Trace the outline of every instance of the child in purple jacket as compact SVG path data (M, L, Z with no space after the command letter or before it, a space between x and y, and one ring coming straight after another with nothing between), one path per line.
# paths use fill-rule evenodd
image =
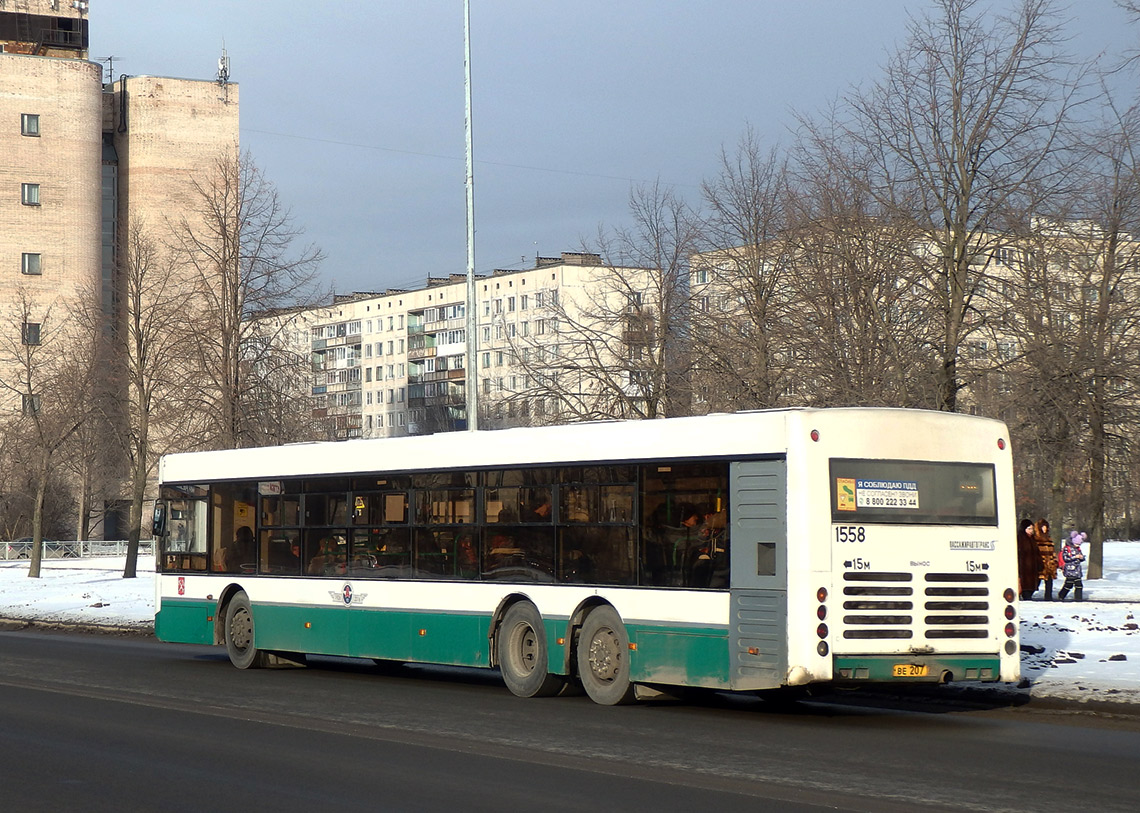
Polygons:
M1083 572L1082 563L1085 559L1081 546L1083 542L1087 540L1087 533L1073 531L1061 550L1060 556L1065 582L1058 594L1058 600L1063 601L1070 589L1074 589L1074 600L1079 601L1083 600Z

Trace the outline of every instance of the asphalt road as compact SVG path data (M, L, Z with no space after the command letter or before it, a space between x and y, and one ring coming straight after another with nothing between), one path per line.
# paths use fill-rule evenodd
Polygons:
M491 671L381 666L359 661L319 658L307 669L237 671L219 649L159 644L151 639L0 631L0 796L4 810L425 810L564 810L633 811L838 810L1133 811L1140 786L1140 717L931 699L845 695L795 703L716 695L614 708L596 706L582 696L525 701L511 696Z

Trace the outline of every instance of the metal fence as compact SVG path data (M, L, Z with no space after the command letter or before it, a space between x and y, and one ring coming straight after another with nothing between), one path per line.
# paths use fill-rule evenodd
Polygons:
M42 540L42 559L78 559L108 556L122 556L127 554L128 542L124 540L67 541ZM17 541L0 542L0 559L7 560L29 559L34 545L30 539L22 539ZM154 540L139 540L139 554L149 555L154 553Z

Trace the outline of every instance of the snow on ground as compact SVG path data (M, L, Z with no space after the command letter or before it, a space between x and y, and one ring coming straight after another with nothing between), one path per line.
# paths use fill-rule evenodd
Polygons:
M149 629L153 627L155 608L155 560L153 555L139 555L136 578L124 579L125 556L104 556L81 559L43 559L40 579L27 578L29 564L26 560L0 561L0 618L87 625Z
M1084 701L1095 700L1140 703L1140 541L1125 542L1109 541L1104 546L1104 579L1085 581L1084 602L1046 602L1038 599L1021 603L1022 691L1038 697ZM154 612L154 556L139 556L136 579L123 579L124 556L77 559L44 559L41 579L27 579L28 562L0 560L0 618L145 630L152 628Z

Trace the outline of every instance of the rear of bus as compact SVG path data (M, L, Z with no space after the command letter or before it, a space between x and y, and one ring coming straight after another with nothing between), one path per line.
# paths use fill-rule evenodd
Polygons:
M801 680L820 679L820 669L836 682L1015 681L1019 675L1015 517L1011 454L1006 426L998 421L948 413L883 409L792 413L789 417L789 480L814 484L806 499L797 499L789 487L788 535L798 526L813 542L796 561L789 555L789 606L802 609L795 617L789 612L789 664L802 664ZM810 617L799 600L810 595Z

